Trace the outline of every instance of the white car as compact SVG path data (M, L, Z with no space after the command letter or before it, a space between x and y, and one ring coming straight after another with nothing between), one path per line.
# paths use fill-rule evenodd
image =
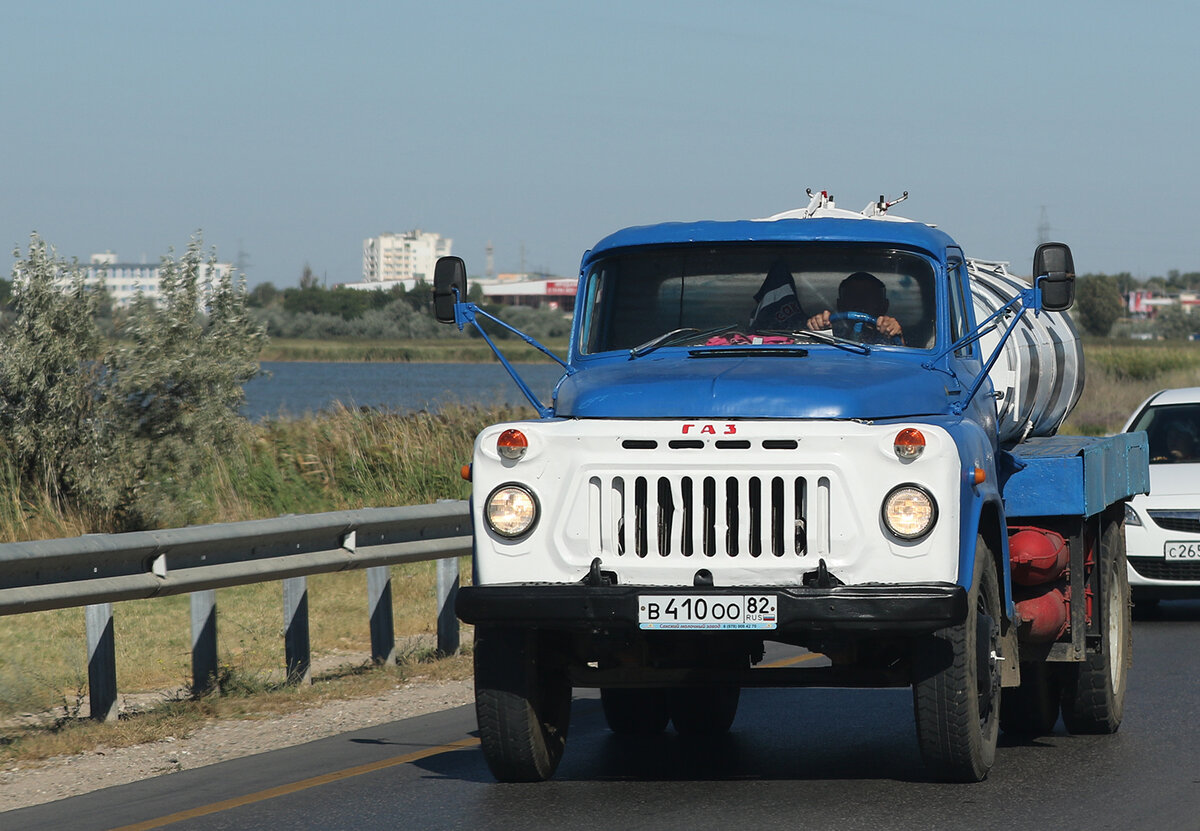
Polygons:
M1200 387L1162 390L1143 402L1124 427L1125 432L1141 430L1147 432L1150 454L1150 494L1135 496L1126 506L1125 524L1130 584L1134 600L1152 603L1163 598L1200 597Z

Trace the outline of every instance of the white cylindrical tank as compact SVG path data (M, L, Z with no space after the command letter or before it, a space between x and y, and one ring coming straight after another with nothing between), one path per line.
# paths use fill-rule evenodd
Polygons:
M1084 383L1084 363L1082 345L1068 313L1043 311L1039 314L1024 313L988 375L997 393L997 430L1000 443L1018 442L1032 436L1049 436L1056 432L1079 399ZM981 322L1029 286L1029 282L1008 274L1003 263L968 260L968 269L972 283L976 322ZM984 355L989 357L1011 319L1003 316L997 328L980 340Z

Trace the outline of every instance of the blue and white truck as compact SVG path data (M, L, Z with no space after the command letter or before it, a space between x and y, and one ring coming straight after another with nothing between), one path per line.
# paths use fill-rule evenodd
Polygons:
M1048 732L1061 719L1074 733L1112 733L1121 723L1132 644L1123 527L1124 501L1149 488L1145 434L1095 438L1055 435L1083 388L1083 352L1066 311L1074 297L1071 250L1058 242L1037 247L1031 282L1012 277L1003 263L969 259L954 239L935 227L891 215L883 197L860 212L842 210L822 191L804 208L760 220L669 223L618 230L583 255L569 351L550 404L543 404L497 350L539 417L485 428L478 437L470 470L474 532L473 582L459 591L456 613L474 628L476 706L483 751L493 774L501 781L537 781L552 776L565 749L574 686L599 688L607 724L618 734L725 732L735 721L741 688L755 686L912 687L918 746L932 777L950 781L982 781L993 764L999 731L1027 735ZM461 328L494 317L467 300L466 265L454 257L440 259L435 273L436 316ZM828 659L793 665L761 665L768 641L801 647Z

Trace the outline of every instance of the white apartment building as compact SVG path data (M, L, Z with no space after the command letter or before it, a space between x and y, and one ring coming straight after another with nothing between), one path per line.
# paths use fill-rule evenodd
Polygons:
M92 287L103 285L116 308L128 307L139 294L156 302L160 297L160 266L143 263L122 263L112 251L99 254L91 255L88 265L83 268L85 285ZM199 267L199 281L202 303L206 284L215 283L232 272L234 266L229 263L218 263L210 270L209 262L200 262ZM64 288L70 284L70 276L64 275L59 281Z
M435 264L438 258L451 254L452 239L418 229L402 233L385 233L363 241L363 261L362 282L366 284L396 284L391 281L404 281L408 287L419 281L432 283Z

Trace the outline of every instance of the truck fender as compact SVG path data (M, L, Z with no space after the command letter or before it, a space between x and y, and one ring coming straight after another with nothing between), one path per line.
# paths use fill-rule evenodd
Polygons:
M971 540L970 547L964 541L960 547L960 581L969 591L970 585L962 579L962 575L973 575L974 569L975 541L982 536L992 558L991 567L995 569L999 580L1001 608L1004 614L1001 623L1001 644L1003 661L1001 665L1001 684L1006 687L1020 685L1020 672L1018 656L1017 628L1013 623L1015 619L1015 609L1012 592L1007 533L1001 501L997 492L990 498L986 498L981 494L973 503L975 509L964 515L968 519L963 524L963 540Z

